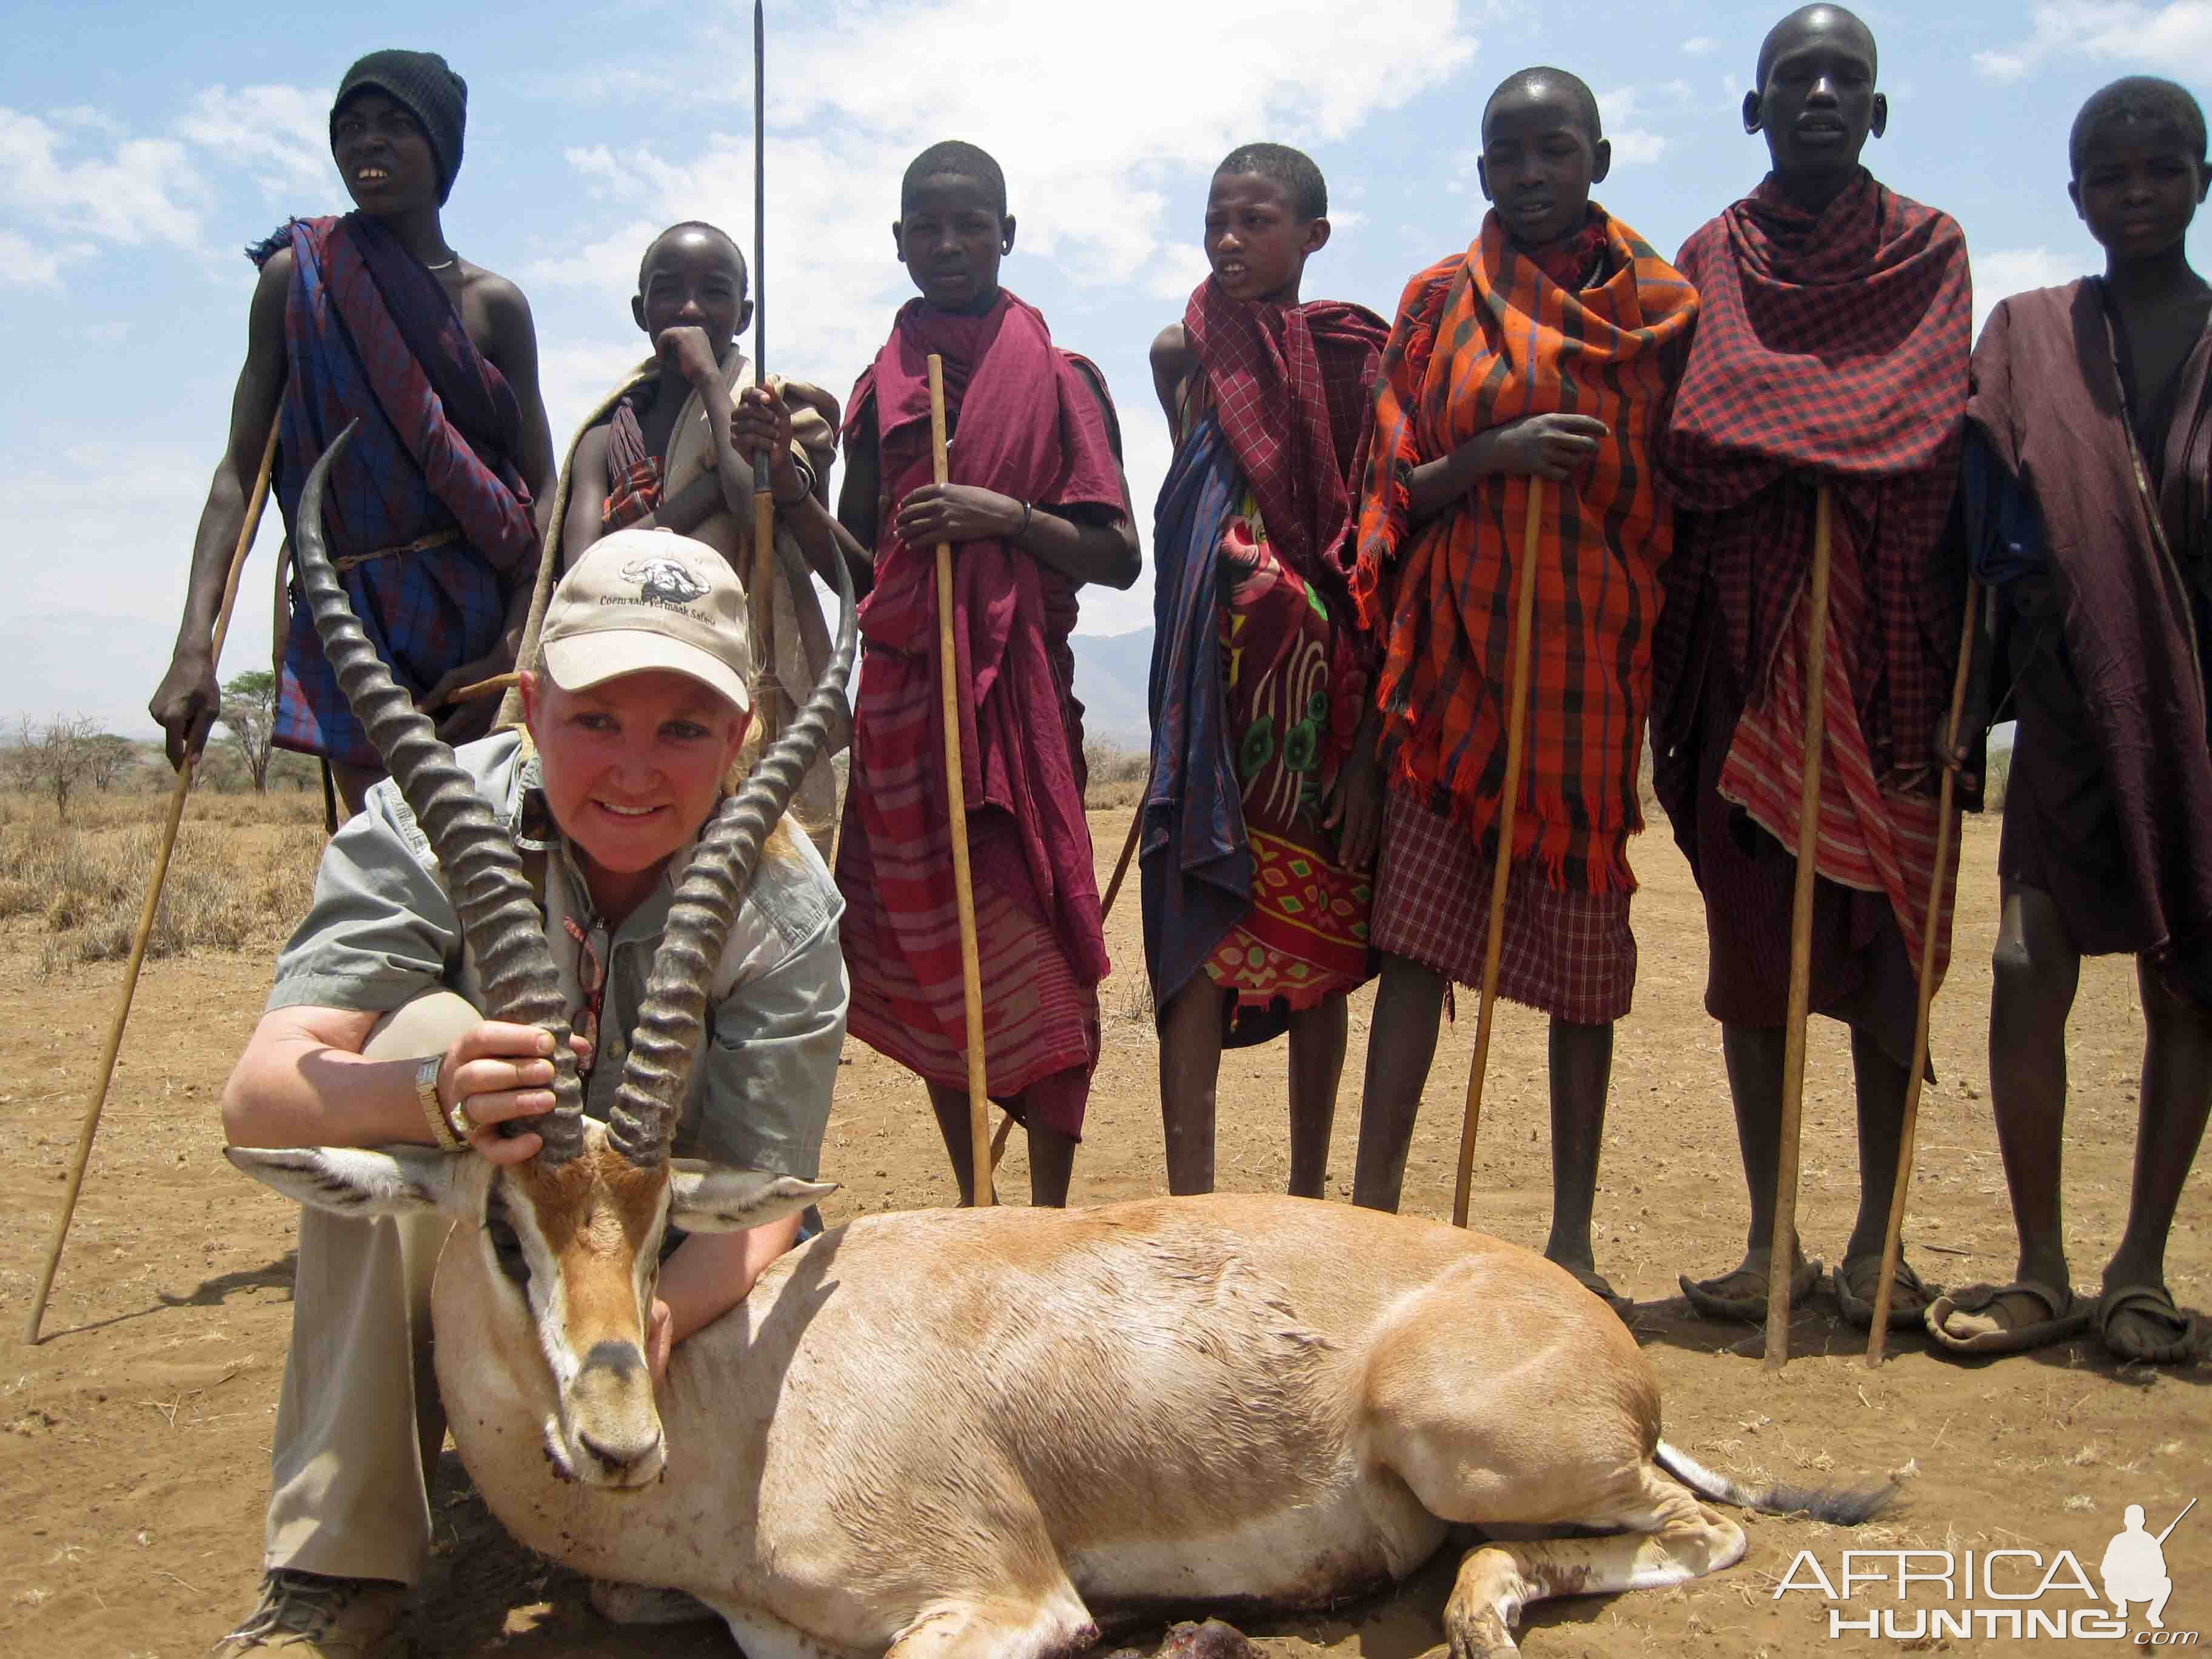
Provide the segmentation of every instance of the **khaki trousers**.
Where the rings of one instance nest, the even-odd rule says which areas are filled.
[[[432,1540],[428,1487],[444,1439],[445,1421],[433,1370],[429,1302],[434,1271],[452,1222],[437,1214],[358,1220],[304,1206],[300,1226],[293,1332],[276,1419],[264,1565],[413,1584],[427,1567]],[[394,1011],[374,1027],[363,1054],[386,1060],[438,1054],[483,1017],[464,999],[438,991]]]

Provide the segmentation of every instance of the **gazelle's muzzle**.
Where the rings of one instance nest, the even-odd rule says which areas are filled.
[[[665,1462],[665,1442],[646,1358],[637,1343],[602,1338],[581,1355],[580,1367],[563,1393],[561,1413],[571,1474],[586,1484],[617,1487],[642,1486],[658,1477]]]

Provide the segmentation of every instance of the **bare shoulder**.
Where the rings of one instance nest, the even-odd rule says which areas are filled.
[[[518,285],[501,275],[464,261],[465,290],[470,298],[483,307],[485,317],[495,324],[532,325],[532,318],[529,302]]]
[[[276,249],[259,264],[256,294],[289,289],[295,267],[295,255],[288,242]]]
[[[1177,380],[1193,366],[1194,360],[1183,325],[1178,321],[1165,327],[1156,337],[1149,353],[1156,380],[1171,373]]]

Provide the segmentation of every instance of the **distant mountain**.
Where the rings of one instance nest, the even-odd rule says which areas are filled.
[[[1148,682],[1154,630],[1149,628],[1113,635],[1076,635],[1070,639],[1075,659],[1075,693],[1085,708],[1085,739],[1139,752],[1149,748]]]

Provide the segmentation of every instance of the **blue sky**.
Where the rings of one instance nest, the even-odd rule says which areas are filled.
[[[466,156],[444,222],[453,247],[520,283],[534,304],[556,444],[642,346],[627,313],[638,253],[653,229],[681,217],[707,217],[749,239],[751,212],[750,8],[549,0],[528,11],[391,3],[365,24],[360,8],[17,4],[0,73],[0,487],[20,540],[11,604],[0,608],[0,719],[82,712],[118,731],[151,734],[143,704],[167,661],[190,547],[242,353],[252,271],[238,250],[287,216],[346,208],[325,138],[329,93],[356,55],[386,45],[440,50],[471,83]],[[1407,276],[1470,240],[1484,210],[1472,166],[1482,100],[1513,69],[1547,61],[1578,72],[1598,90],[1617,159],[1599,198],[1665,252],[1759,179],[1765,155],[1735,115],[1761,35],[1787,5],[1657,0],[1541,7],[1504,0],[1128,0],[1101,10],[991,0],[803,7],[771,2],[768,259],[771,368],[847,392],[909,289],[890,248],[899,171],[924,143],[952,136],[982,143],[1002,160],[1021,231],[1003,278],[1107,372],[1126,423],[1132,486],[1146,526],[1168,451],[1144,352],[1204,270],[1197,239],[1210,167],[1234,143],[1264,137],[1307,148],[1328,176],[1336,239],[1308,268],[1307,297],[1352,297],[1388,314]],[[2065,131],[2083,97],[2117,75],[2148,70],[2212,86],[2212,0],[1963,0],[1932,4],[1862,6],[1879,37],[1893,121],[1868,161],[1892,186],[1956,215],[1973,250],[1978,313],[2008,292],[2065,279],[2100,263],[2065,197]],[[272,534],[264,533],[223,663],[226,675],[266,661]],[[1083,632],[1117,633],[1150,622],[1150,571],[1133,592],[1086,594]]]

